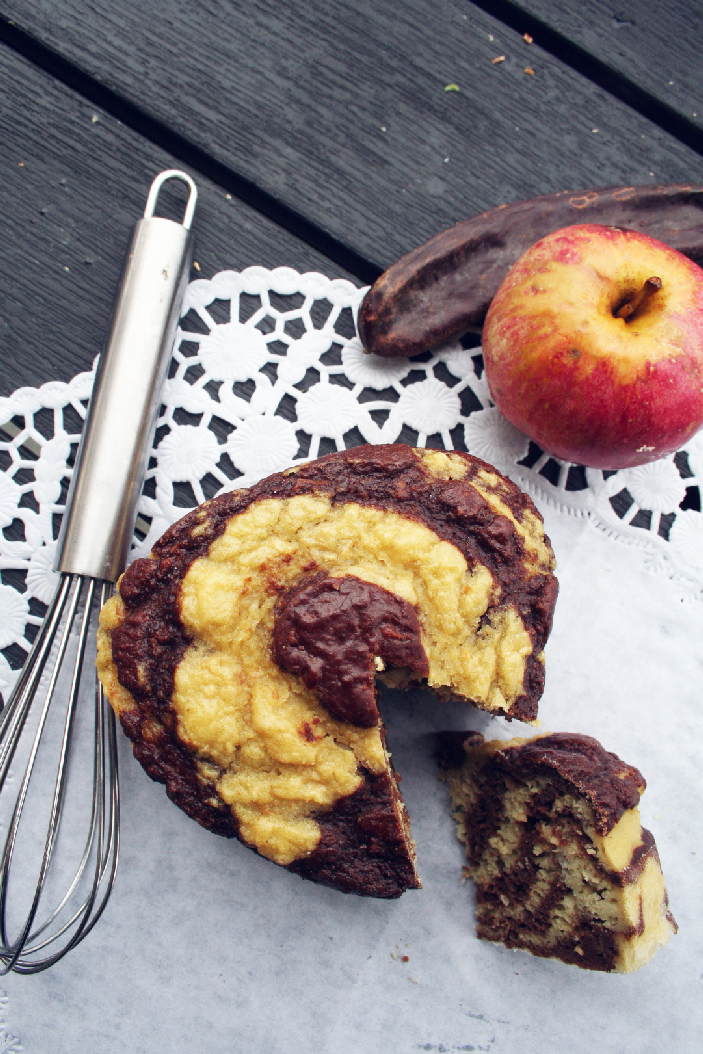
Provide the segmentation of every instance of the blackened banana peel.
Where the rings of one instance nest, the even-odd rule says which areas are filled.
[[[529,247],[552,231],[577,223],[592,223],[633,229],[655,237],[703,266],[703,186],[663,185],[639,187],[614,187],[578,192],[562,192],[498,207],[444,231],[399,260],[379,277],[363,299],[358,320],[359,333],[366,351],[384,357],[408,357],[438,347],[468,330],[481,326],[491,301],[508,270]]]

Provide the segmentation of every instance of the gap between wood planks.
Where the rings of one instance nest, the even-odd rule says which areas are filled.
[[[211,156],[204,150],[81,70],[0,14],[0,43],[4,44],[67,87],[120,121],[130,129],[169,153],[192,170],[207,178],[365,283],[372,283],[381,272],[379,268],[348,245],[329,234],[302,214],[279,201],[252,181]],[[698,126],[535,16],[524,11],[512,0],[469,0],[473,5],[520,34],[529,33],[539,47],[619,100],[703,157],[703,131]]]
[[[472,5],[522,35],[528,32],[536,45],[629,107],[690,149],[703,156],[703,129],[675,109],[648,92],[626,76],[614,69],[534,15],[528,13],[512,0],[469,0]]]
[[[380,274],[382,270],[348,246],[226,165],[213,158],[204,150],[107,87],[0,15],[0,42],[97,107],[108,113],[133,131],[170,154],[181,163],[223,189],[311,247],[363,282],[371,285]]]

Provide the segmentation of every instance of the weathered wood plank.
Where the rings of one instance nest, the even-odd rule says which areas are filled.
[[[4,234],[0,242],[0,396],[24,385],[38,385],[50,379],[66,379],[89,367],[105,336],[123,257],[133,225],[143,211],[148,188],[156,172],[177,165],[174,159],[5,49],[0,48],[0,96],[6,101],[0,111],[0,212]],[[350,277],[331,262],[196,174],[200,194],[195,223],[196,255],[203,278],[225,268],[239,269],[252,264],[322,271],[332,277]],[[176,217],[182,204],[175,192],[170,204]]]
[[[703,7],[694,0],[626,0],[615,6],[606,0],[579,0],[578,5],[569,0],[515,0],[515,6],[538,18],[570,40],[587,50],[644,90],[670,106],[682,116],[703,130],[703,98],[701,94],[703,79]],[[534,38],[539,44],[539,31]]]
[[[409,0],[401,5],[363,0],[283,4],[268,0],[235,5],[213,0],[194,5],[185,0],[63,0],[5,0],[5,12],[27,31],[257,185],[297,210],[381,268],[447,225],[497,204],[551,191],[617,184],[703,181],[702,158],[539,48],[464,0]],[[460,91],[444,91],[453,82]]]

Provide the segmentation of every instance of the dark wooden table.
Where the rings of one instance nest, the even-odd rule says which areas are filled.
[[[403,4],[363,0],[294,3],[154,0],[2,0],[0,7],[1,174],[0,187],[0,394],[86,370],[103,343],[124,249],[154,174],[164,167],[184,167],[197,179],[201,194],[195,229],[200,276],[252,264],[292,266],[368,282],[403,253],[456,221],[504,202],[554,191],[617,184],[703,182],[703,28],[698,0],[628,0],[616,7],[602,0],[476,0],[407,0]]]

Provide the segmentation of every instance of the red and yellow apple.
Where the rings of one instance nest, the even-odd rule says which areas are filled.
[[[679,449],[703,424],[703,270],[686,257],[653,238],[634,231],[594,225],[578,225],[560,229],[537,242],[513,266],[492,301],[483,330],[483,349],[487,381],[494,403],[509,420],[552,455],[571,461],[607,470],[643,464]]]

